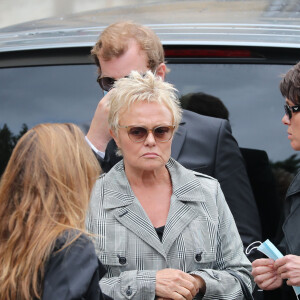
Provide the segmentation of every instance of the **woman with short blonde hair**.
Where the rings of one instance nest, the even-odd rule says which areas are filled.
[[[241,283],[250,294],[254,286],[250,272],[251,264],[243,252],[243,246],[233,218],[225,200],[218,181],[209,176],[186,169],[171,157],[171,150],[173,135],[179,124],[181,117],[181,110],[175,88],[150,71],[143,74],[133,71],[129,76],[116,81],[109,95],[109,120],[110,132],[124,158],[107,173],[102,175],[97,181],[93,190],[87,222],[87,229],[95,235],[95,243],[96,253],[107,269],[107,274],[100,281],[101,290],[115,299],[142,299],[146,300],[159,299],[244,299]]]
[[[156,76],[150,71],[145,72],[147,73],[141,75],[138,71],[132,71],[130,75],[130,82],[125,78],[120,79],[115,83],[116,89],[111,90],[110,99],[110,107],[108,119],[109,124],[114,133],[118,135],[118,124],[120,115],[132,105],[138,102],[157,103],[168,108],[172,114],[173,120],[174,130],[177,130],[182,116],[182,111],[179,100],[177,96],[177,91],[171,83],[163,81],[161,77]],[[127,92],[129,88],[131,92]]]

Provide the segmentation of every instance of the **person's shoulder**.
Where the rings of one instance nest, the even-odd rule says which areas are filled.
[[[202,122],[200,121],[206,122],[210,122],[222,124],[227,122],[227,120],[219,118],[217,118],[200,114],[187,110],[183,109],[182,117],[182,121],[185,122],[195,121]]]
[[[102,185],[104,180],[105,180],[105,179],[107,175],[107,173],[103,173],[101,174],[100,174],[95,183],[94,188],[94,189]]]
[[[172,158],[170,158],[167,164],[167,167],[171,173],[177,176],[180,175],[182,179],[183,178],[188,178],[192,180],[195,177],[201,181],[202,180],[206,180],[215,182],[219,182],[214,177],[189,169],[185,167],[180,163],[174,159]]]
[[[206,190],[217,190],[218,184],[219,186],[219,181],[215,178],[211,176],[201,173],[194,171],[192,171],[193,174],[201,184],[203,189]]]
[[[105,187],[109,187],[113,186],[115,187],[119,184],[123,182],[125,176],[126,178],[124,167],[123,159],[120,161],[109,170],[109,172],[100,174],[100,175],[96,181],[95,186],[94,184],[91,200],[92,200],[96,197],[98,200],[98,196],[103,194],[102,193],[103,189],[105,189]]]
[[[80,247],[88,245],[93,243],[91,239],[85,234],[82,233],[78,230],[74,229],[72,230],[67,230],[65,231],[56,239],[54,251],[55,252],[61,249],[66,245],[70,246],[71,247]]]
[[[198,172],[191,170],[191,171],[194,175],[195,176],[198,178],[200,178],[216,181],[217,183],[217,179],[211,176],[207,175],[203,173]]]
[[[98,181],[98,183],[102,182],[107,179],[110,180],[111,178],[112,177],[117,176],[124,171],[124,167],[123,160],[122,160],[118,162],[107,172],[102,172],[104,173],[100,174],[96,181],[96,184]]]
[[[211,196],[206,199],[216,199],[220,189],[220,185],[219,181],[215,178],[211,176],[201,173],[193,171],[192,172],[194,176],[195,176],[201,187],[203,194],[207,196],[209,195]],[[215,201],[212,202],[215,203]]]
[[[97,181],[100,181],[104,179],[105,178],[107,173],[102,173],[102,175],[101,173],[97,179]]]
[[[230,124],[227,120],[203,115],[193,112],[185,110],[183,110],[182,121],[181,119],[180,125],[183,129],[185,127],[189,133],[189,134],[194,135],[195,131],[204,133],[204,132],[208,135],[212,135],[212,136],[216,135],[218,136],[220,132],[222,132],[226,131],[231,132],[231,128]],[[205,128],[205,130],[199,131],[199,128]]]

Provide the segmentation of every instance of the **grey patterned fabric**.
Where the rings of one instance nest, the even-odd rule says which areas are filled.
[[[159,239],[154,227],[131,189],[124,170],[123,160],[114,166],[109,173],[102,175],[97,181],[92,194],[89,212],[87,218],[87,230],[96,235],[94,239],[96,252],[100,260],[106,267],[108,272],[100,282],[103,292],[115,299],[135,299],[142,300],[155,299],[155,289],[156,271],[165,268],[172,268],[200,276],[206,281],[206,292],[204,296],[199,294],[195,299],[244,299],[239,282],[225,270],[230,269],[238,273],[252,292],[254,285],[251,274],[251,264],[243,252],[243,246],[231,213],[226,203],[218,181],[208,176],[188,170],[171,158],[166,166],[171,176],[173,191],[169,212],[163,235],[162,243]]]

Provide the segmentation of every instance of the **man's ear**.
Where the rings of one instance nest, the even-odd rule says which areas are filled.
[[[159,64],[159,65],[156,70],[156,75],[160,76],[162,79],[163,81],[165,78],[166,73],[166,69],[167,69],[165,64],[163,63]]]

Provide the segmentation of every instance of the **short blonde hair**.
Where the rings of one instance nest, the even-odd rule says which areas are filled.
[[[128,77],[122,78],[117,81],[116,82],[110,96],[110,110],[108,120],[109,125],[112,131],[118,136],[118,130],[120,115],[124,113],[133,103],[145,101],[146,103],[155,102],[167,107],[171,112],[173,119],[173,125],[175,125],[175,131],[178,127],[182,116],[182,111],[175,87],[171,84],[163,81],[160,76],[155,76],[151,71],[147,71],[144,75],[136,71],[132,71]]]

